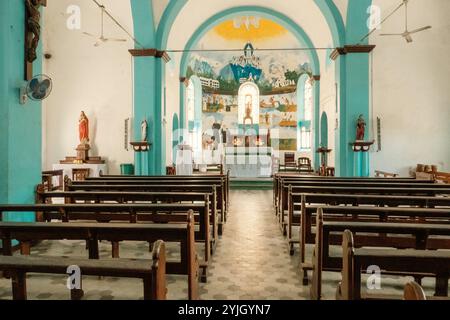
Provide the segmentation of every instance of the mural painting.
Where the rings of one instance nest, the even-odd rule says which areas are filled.
[[[263,50],[276,47],[299,47],[298,40],[283,27],[270,20],[257,17],[235,17],[220,24],[208,32],[198,44],[198,48],[205,51],[192,54],[187,68],[187,77],[195,75],[199,78],[202,86],[202,132],[215,128],[222,130],[237,128],[240,124],[238,119],[242,119],[246,115],[239,116],[239,99],[238,92],[243,83],[251,82],[257,85],[259,92],[259,120],[252,119],[252,123],[257,123],[259,129],[279,130],[279,138],[272,138],[273,146],[280,150],[296,150],[297,146],[297,82],[300,76],[305,73],[310,74],[309,61],[304,52],[295,50],[279,51]],[[227,51],[207,51],[208,47],[223,48]]]

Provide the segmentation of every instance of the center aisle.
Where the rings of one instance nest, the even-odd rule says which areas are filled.
[[[309,286],[302,286],[298,263],[298,255],[291,257],[288,252],[286,241],[282,235],[273,212],[272,197],[272,191],[242,190],[230,190],[230,211],[223,235],[218,244],[217,249],[213,257],[207,284],[201,284],[200,299],[297,299],[306,299],[309,295]]]

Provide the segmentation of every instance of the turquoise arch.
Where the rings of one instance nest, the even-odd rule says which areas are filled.
[[[211,27],[220,23],[228,19],[235,14],[257,14],[273,20],[283,26],[293,34],[298,39],[300,43],[306,47],[314,47],[313,43],[304,30],[288,17],[276,11],[264,7],[252,6],[242,6],[228,9],[218,13],[206,20],[194,33],[186,45],[185,50],[181,59],[180,68],[180,77],[185,77],[190,54],[189,50],[192,49]],[[318,127],[319,119],[318,119],[320,104],[320,84],[317,80],[314,86],[314,135],[314,141],[313,145],[315,148],[318,144],[319,125]],[[310,50],[308,53],[311,69],[314,75],[320,75],[320,63],[316,50]],[[184,122],[184,115],[185,103],[184,98],[185,88],[181,84],[180,93],[180,116]],[[314,162],[318,164],[318,158],[314,152]]]
[[[181,77],[185,76],[190,55],[189,50],[193,49],[199,40],[214,26],[228,19],[235,14],[257,14],[273,20],[283,26],[295,36],[303,46],[310,48],[314,47],[314,46],[311,40],[304,30],[288,17],[276,11],[264,7],[252,6],[241,6],[228,9],[218,13],[208,19],[196,30],[187,43],[185,47],[185,51],[181,59],[180,68],[180,75]],[[308,53],[312,70],[315,75],[320,75],[320,65],[318,56],[316,50],[309,50]]]
[[[341,15],[338,9],[332,0],[314,0],[316,4],[322,12],[326,20],[331,32],[335,47],[345,44],[345,26]],[[168,36],[175,20],[179,13],[187,2],[187,0],[170,0],[170,1],[164,12],[157,30],[157,47],[162,50],[166,50]],[[349,8],[351,8],[351,2],[356,0],[350,0]],[[149,0],[142,0],[147,1]]]
[[[333,39],[333,43],[335,47],[343,46],[346,42],[346,32],[344,22],[342,16],[339,11],[339,10],[334,3],[333,0],[314,0],[317,6],[318,6],[327,22]],[[355,0],[349,0],[350,3],[353,1],[354,2]],[[349,3],[349,8],[351,7]]]

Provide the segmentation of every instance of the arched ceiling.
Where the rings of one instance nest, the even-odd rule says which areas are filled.
[[[247,0],[244,4],[242,0],[229,0],[225,1],[217,0],[211,0],[207,1],[199,0],[189,0],[182,9],[176,18],[174,22],[168,38],[167,49],[183,49],[189,40],[190,36],[199,28],[202,23],[212,16],[218,13],[234,7],[243,6],[255,6],[268,8],[278,12],[290,18],[304,30],[310,37],[314,46],[319,47],[325,47],[332,43],[332,37],[326,21],[322,13],[315,3],[311,0],[282,1],[264,0]]]

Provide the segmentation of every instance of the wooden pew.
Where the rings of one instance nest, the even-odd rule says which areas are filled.
[[[279,222],[283,235],[287,235],[287,221],[285,220],[286,212],[288,209],[288,198],[289,192],[296,193],[319,193],[342,194],[357,194],[380,195],[400,195],[423,196],[450,195],[450,187],[444,185],[436,184],[421,187],[407,186],[397,187],[397,184],[393,186],[373,185],[373,187],[370,183],[365,186],[359,186],[355,185],[342,187],[340,186],[331,186],[327,185],[323,186],[296,186],[288,185],[283,186],[283,199],[281,202],[280,207]]]
[[[55,222],[47,223],[34,223],[0,222],[0,237],[2,241],[4,255],[12,255],[11,239],[20,240],[21,254],[29,254],[32,241],[53,240],[87,240],[90,259],[99,259],[98,241],[104,240],[112,242],[112,258],[119,258],[119,241],[144,241],[152,243],[159,239],[168,242],[180,243],[180,261],[168,261],[166,270],[170,274],[188,274],[189,292],[190,299],[197,299],[198,293],[199,263],[195,247],[194,230],[194,217],[193,210],[183,216],[179,216],[176,221],[169,215],[158,215],[158,223],[151,224],[145,223],[133,223],[129,224],[117,223],[70,223],[66,222],[60,223]],[[145,206],[136,205],[73,205],[0,205],[0,212],[27,212],[38,211],[50,213],[59,213],[63,216],[84,213],[95,213],[101,219],[103,213],[111,215],[111,212],[123,213],[128,206],[128,211],[134,214],[140,210],[145,210]],[[204,273],[202,277],[206,277],[206,266],[204,263]],[[179,221],[181,223],[167,223],[167,222]]]
[[[373,247],[406,248],[423,249],[450,249],[450,224],[395,223],[387,222],[369,222],[347,221],[324,221],[322,207],[317,210],[316,239],[313,255],[312,275],[311,286],[311,298],[316,300],[321,298],[321,289],[322,271],[326,270],[331,271],[341,270],[342,266],[342,256],[330,255],[329,247],[333,242],[332,238],[337,236],[336,233],[342,234],[345,230],[349,230],[354,233],[359,233],[356,237],[356,242],[358,246]],[[404,265],[402,270],[393,269],[388,271],[397,274],[414,274],[415,270],[407,270]],[[437,287],[437,294],[442,296],[442,292],[448,290],[444,287],[444,283],[440,283]],[[401,252],[406,250],[383,249],[382,252]],[[401,255],[394,254],[393,257],[401,258]],[[374,263],[370,263],[383,267],[385,265]],[[450,262],[450,253],[447,254]],[[426,273],[426,270],[417,272]],[[439,236],[437,239],[432,236]]]
[[[354,300],[376,298],[384,298],[378,295],[374,296],[361,294],[361,273],[371,265],[376,265],[386,272],[404,274],[421,274],[436,277],[436,283],[435,296],[448,296],[448,283],[450,275],[450,253],[443,251],[419,250],[410,249],[402,250],[363,248],[356,248],[351,230],[345,230],[343,235],[342,248],[343,246],[342,269],[342,280],[337,289],[336,298],[342,300]]]
[[[448,185],[427,182],[423,183],[419,183],[414,180],[414,182],[402,182],[390,183],[386,180],[382,182],[376,181],[363,181],[365,182],[357,181],[329,181],[325,182],[317,181],[300,181],[284,180],[282,179],[280,183],[280,209],[280,214],[282,207],[285,211],[287,207],[286,203],[287,199],[287,193],[290,184],[294,190],[302,187],[323,188],[338,189],[345,190],[345,188],[385,188],[386,186],[392,188],[418,189],[422,188],[429,189],[449,189]],[[331,190],[329,193],[337,193]],[[347,193],[356,193],[354,191]],[[310,191],[313,192],[321,192],[319,191]],[[348,192],[340,192],[344,194]]]
[[[68,267],[75,265],[79,267],[81,272],[81,276],[86,275],[119,277],[134,278],[140,278],[143,282],[143,292],[144,300],[165,300],[167,291],[166,284],[166,260],[165,245],[163,241],[159,240],[153,244],[152,261],[144,260],[118,259],[108,261],[99,260],[53,257],[9,256],[0,256],[0,268],[3,272],[8,273],[11,278],[13,298],[15,300],[27,300],[27,292],[26,277],[27,273],[63,274],[67,275]],[[80,279],[80,288],[71,289],[71,300],[80,300],[84,294],[82,287],[82,276]]]
[[[399,183],[407,183],[411,184],[420,183],[435,183],[431,180],[420,180],[413,178],[366,178],[344,177],[332,177],[310,176],[285,175],[281,174],[278,174],[274,176],[274,201],[275,213],[278,215],[280,211],[280,203],[283,197],[282,190],[282,184],[290,185],[301,185],[306,182],[320,182],[324,184],[331,182],[353,182],[362,183],[367,182],[396,184]]]
[[[150,183],[140,182],[142,183],[122,182],[119,184],[109,184],[105,183],[99,184],[92,184],[88,181],[78,182],[75,184],[69,181],[66,185],[65,191],[100,191],[145,192],[190,192],[213,193],[211,203],[215,203],[220,213],[218,225],[218,234],[222,235],[226,218],[225,205],[223,195],[223,191],[218,193],[217,190],[217,185],[213,184],[214,185],[205,184],[204,182],[195,184],[189,184],[189,182],[182,183],[176,180],[168,185],[167,181],[160,183],[154,182]]]
[[[64,180],[63,176],[64,176],[63,170],[52,170],[50,171],[43,171],[42,174],[42,183],[48,192],[49,191],[58,190],[62,190],[63,188]],[[58,177],[58,185],[56,186],[53,185],[53,177]]]
[[[128,203],[153,203],[157,204],[158,202],[167,203],[167,205],[150,207],[155,214],[159,210],[165,212],[173,213],[178,211],[185,212],[191,209],[200,214],[195,217],[200,229],[196,234],[196,240],[205,241],[209,240],[210,243],[209,248],[212,255],[218,240],[218,220],[215,206],[210,206],[209,199],[214,197],[213,193],[177,192],[82,192],[78,191],[66,192],[44,192],[39,184],[36,191],[36,199],[37,203],[51,203],[54,198],[64,198],[66,203],[75,203],[78,201],[101,203],[107,202]],[[43,221],[42,213],[38,219],[38,221]],[[209,217],[205,217],[207,212],[211,212]],[[213,227],[210,233],[209,224]],[[191,205],[185,202],[191,202]],[[178,203],[183,205],[178,206]]]
[[[413,196],[370,195],[341,194],[295,193],[289,193],[288,202],[288,211],[287,228],[288,244],[291,256],[294,252],[294,244],[298,243],[299,239],[303,239],[303,243],[314,243],[314,237],[311,230],[313,225],[312,216],[316,211],[318,206],[328,205],[363,206],[374,206],[383,207],[388,206],[393,207],[402,206],[430,208],[439,207],[450,207],[450,197],[435,197]],[[294,226],[300,226],[300,233],[298,239],[294,239],[292,230]],[[374,210],[375,214],[380,214],[380,221],[383,214],[386,214],[386,210]],[[350,207],[337,207],[334,211],[344,210]],[[303,246],[300,253],[305,251]],[[312,202],[315,205],[307,205]],[[301,214],[296,214],[299,210]],[[327,211],[331,210],[325,207]]]
[[[423,289],[417,282],[413,281],[411,281],[406,284],[404,288],[404,300],[427,300],[425,293]],[[348,249],[348,244],[347,247]]]
[[[226,174],[198,174],[190,176],[183,175],[167,176],[169,175],[161,176],[135,176],[113,175],[100,175],[100,177],[90,177],[86,179],[87,181],[108,180],[167,180],[172,181],[192,179],[199,180],[213,180],[222,179],[223,187],[225,191],[224,193],[225,205],[225,211],[228,212],[229,206],[229,169]]]

